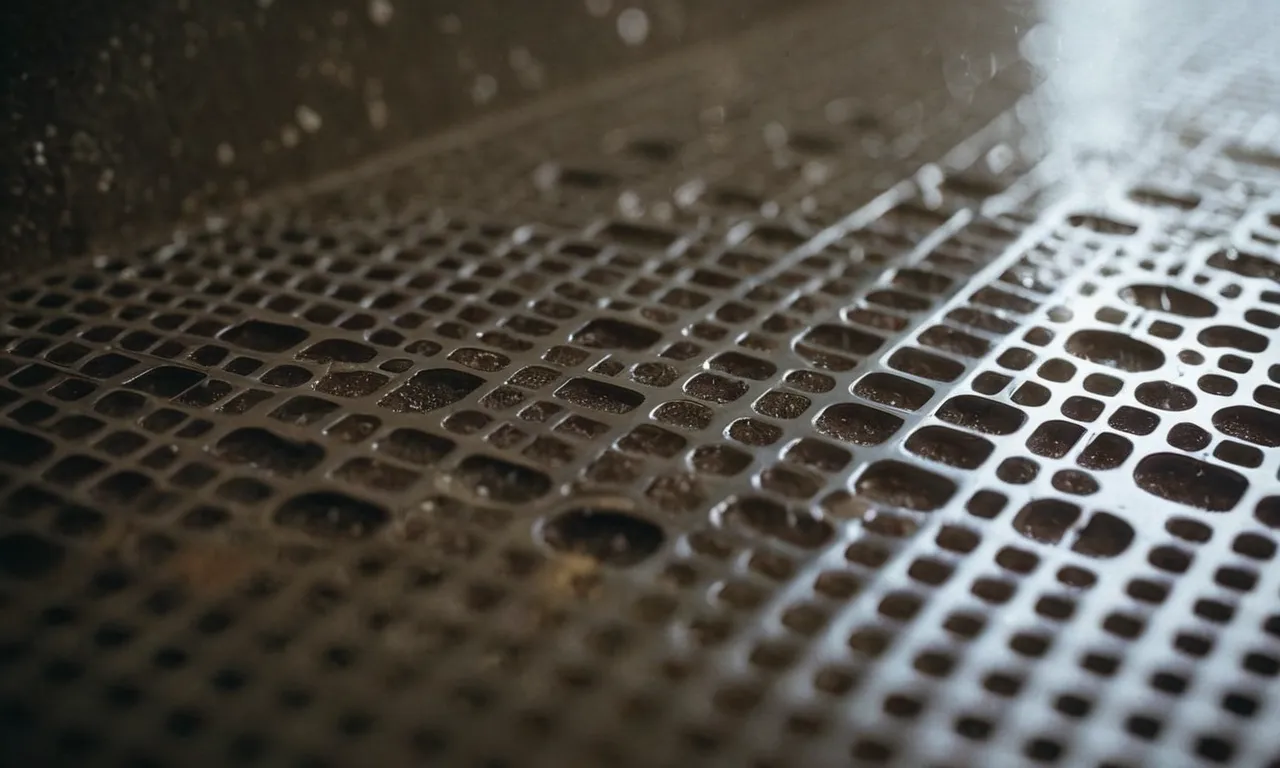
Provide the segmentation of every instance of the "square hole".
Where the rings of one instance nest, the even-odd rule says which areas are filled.
[[[984,395],[993,396],[1004,390],[1012,380],[1010,376],[990,371],[986,371],[979,374],[974,380],[971,386],[977,392]]]
[[[1254,698],[1247,695],[1236,693],[1229,693],[1223,696],[1221,703],[1222,708],[1227,711],[1240,717],[1249,718],[1253,717],[1259,707],[1258,701]]]
[[[1235,613],[1235,607],[1231,605],[1215,600],[1207,599],[1196,600],[1193,609],[1194,614],[1207,621],[1222,624],[1230,622]]]
[[[1099,321],[1110,324],[1118,325],[1124,322],[1128,315],[1124,311],[1110,307],[1102,307],[1096,312],[1095,317]]]
[[[945,525],[939,532],[936,538],[936,544],[942,549],[959,554],[967,554],[975,549],[982,539],[976,532],[953,525]]]
[[[1224,462],[1247,468],[1255,468],[1261,466],[1264,459],[1263,453],[1259,448],[1229,440],[1224,440],[1215,447],[1213,456]]]
[[[915,669],[925,675],[935,678],[944,678],[950,674],[955,666],[955,660],[950,654],[929,651],[918,655],[913,665]]]
[[[1215,572],[1215,582],[1226,588],[1242,592],[1251,591],[1257,584],[1257,575],[1252,571],[1238,568],[1222,567]]]
[[[1154,605],[1159,605],[1167,598],[1169,591],[1167,587],[1156,582],[1140,578],[1136,578],[1129,582],[1126,591],[1129,596],[1138,601]]]
[[[1272,559],[1276,553],[1277,549],[1276,543],[1268,537],[1259,534],[1245,533],[1238,536],[1233,543],[1232,550],[1237,553],[1255,560],[1264,561]]]
[[[1120,664],[1119,659],[1105,654],[1095,653],[1088,653],[1080,661],[1081,667],[1092,673],[1105,677],[1110,677],[1114,675],[1118,669]]]
[[[1213,647],[1213,640],[1207,637],[1186,633],[1180,633],[1175,637],[1174,646],[1178,651],[1197,658],[1203,658],[1211,652]]]
[[[1037,372],[1038,376],[1048,381],[1059,383],[1064,383],[1070,381],[1074,376],[1076,372],[1076,367],[1071,363],[1065,360],[1058,358],[1047,361],[1041,365]]]
[[[870,541],[859,541],[852,544],[846,549],[845,556],[850,562],[872,569],[880,568],[890,558],[890,553],[882,547]]]
[[[1111,397],[1119,393],[1123,387],[1123,383],[1119,378],[1104,374],[1091,374],[1084,379],[1084,388],[1090,393],[1105,397]]]
[[[1006,580],[987,578],[978,578],[972,585],[971,592],[980,599],[991,604],[1000,605],[1009,601],[1014,595],[1016,588],[1014,584]]]
[[[997,359],[997,364],[1006,369],[1016,371],[1020,371],[1025,369],[1031,365],[1036,359],[1036,355],[1029,350],[1015,347],[1007,350],[1000,355]]]
[[[912,564],[908,571],[909,577],[919,582],[932,586],[937,586],[943,583],[950,577],[954,570],[952,566],[939,560],[931,558],[917,558]]]
[[[1093,709],[1093,703],[1089,700],[1082,697],[1070,694],[1064,694],[1056,699],[1054,706],[1059,712],[1074,719],[1081,719],[1087,717]]]
[[[1061,407],[1061,413],[1068,418],[1084,422],[1093,422],[1101,415],[1105,407],[1104,403],[1095,399],[1081,396],[1070,396]]]
[[[1053,331],[1043,327],[1038,326],[1032,328],[1025,333],[1023,338],[1026,342],[1033,345],[1042,347],[1047,345],[1053,341],[1054,335]]]
[[[1013,394],[1012,399],[1016,404],[1028,407],[1039,407],[1048,403],[1052,396],[1051,391],[1039,384],[1027,381],[1023,383]]]
[[[94,393],[97,389],[97,385],[84,380],[67,378],[49,390],[49,395],[59,400],[69,402],[77,401]]]
[[[206,485],[217,477],[218,473],[213,467],[200,463],[191,463],[184,466],[172,475],[171,480],[175,485],[185,488],[198,489]]]
[[[957,734],[964,738],[976,741],[985,741],[991,734],[993,727],[989,721],[979,718],[966,716],[957,719],[954,725],[954,729]]]
[[[995,491],[987,490],[978,490],[970,499],[966,507],[969,514],[982,519],[992,519],[999,515],[1007,504],[1008,500],[1006,496]]]
[[[1033,571],[1039,565],[1039,557],[1032,552],[1014,547],[1006,546],[997,553],[995,562],[1003,568],[1017,574],[1024,575]]]
[[[1233,373],[1240,374],[1247,373],[1252,367],[1252,362],[1245,358],[1236,355],[1228,354],[1219,358],[1218,365],[1220,369]]]
[[[1193,557],[1191,553],[1183,549],[1173,546],[1160,546],[1152,549],[1148,556],[1148,562],[1155,567],[1166,572],[1177,574],[1185,573],[1190,567]]]
[[[1174,696],[1180,696],[1185,692],[1188,686],[1188,680],[1183,676],[1169,672],[1158,672],[1153,674],[1150,680],[1150,685],[1155,689]]]
[[[1055,763],[1064,751],[1062,745],[1055,741],[1043,738],[1036,738],[1027,742],[1024,748],[1024,754],[1033,761],[1041,763]]]
[[[1121,613],[1112,613],[1105,618],[1102,625],[1104,630],[1111,634],[1129,640],[1133,640],[1140,636],[1145,627],[1145,623],[1141,618]]]
[[[949,479],[906,463],[892,460],[882,460],[871,465],[859,476],[855,483],[856,491],[867,498],[890,505],[916,511],[930,511],[943,507],[956,492],[956,484]]]
[[[1013,675],[996,672],[988,675],[983,682],[983,687],[996,695],[1009,698],[1014,697],[1019,693],[1022,687],[1022,680]]]
[[[1045,596],[1038,601],[1035,608],[1037,614],[1056,621],[1068,621],[1075,612],[1075,603],[1071,600],[1055,596]]]
[[[965,639],[971,639],[979,635],[985,626],[985,620],[981,615],[963,612],[958,612],[950,615],[944,623],[944,627],[949,631]]]
[[[1160,422],[1159,416],[1146,410],[1123,405],[1112,415],[1108,422],[1111,427],[1119,431],[1134,435],[1143,436],[1149,435],[1156,429]]]
[[[1157,738],[1163,725],[1157,720],[1147,716],[1138,715],[1132,716],[1126,720],[1125,727],[1128,732],[1137,737],[1146,740],[1153,740]]]

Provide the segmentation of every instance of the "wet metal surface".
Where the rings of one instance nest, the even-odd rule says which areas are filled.
[[[233,0],[226,2],[151,1],[124,5],[87,0],[17,1],[0,6],[0,192],[0,263],[21,268],[168,232],[175,220],[199,221],[210,212],[223,212],[264,191],[335,170],[451,125],[556,93],[562,89],[683,47],[726,37],[795,4],[765,0],[571,0],[535,10],[515,9],[505,0]]]
[[[606,82],[567,101],[444,137],[151,248],[52,267],[5,290],[0,368],[0,750],[29,764],[957,766],[1271,765],[1280,757],[1274,680],[1280,672],[1280,572],[1273,565],[1280,518],[1280,368],[1271,345],[1280,341],[1280,150],[1276,147],[1275,12],[1262,3],[1174,4],[1148,22],[1159,55],[1134,62],[1136,152],[1085,173],[1045,124],[1055,113],[1024,96],[1041,77],[1021,59],[1028,25],[991,2],[915,7],[833,5]]]

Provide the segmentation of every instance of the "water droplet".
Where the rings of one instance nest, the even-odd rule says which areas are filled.
[[[370,20],[377,26],[384,26],[390,22],[394,14],[394,8],[391,0],[370,0],[368,11]]]
[[[299,126],[304,132],[313,133],[319,130],[322,126],[322,117],[312,109],[306,105],[301,105],[296,109],[295,117]]]
[[[545,81],[545,68],[532,54],[528,49],[521,45],[510,50],[508,58],[509,63],[523,87],[533,90],[543,87]]]
[[[456,15],[450,14],[441,18],[438,23],[440,30],[447,35],[456,35],[460,33],[462,25],[460,19]]]
[[[771,122],[764,127],[763,132],[763,136],[767,145],[774,150],[780,150],[786,146],[788,139],[788,132],[785,126],[777,122]]]
[[[498,85],[497,81],[492,75],[482,74],[477,76],[473,82],[471,89],[471,95],[473,102],[479,105],[487,104],[496,96],[498,89]]]
[[[365,91],[365,101],[369,124],[376,130],[380,130],[386,127],[389,119],[389,107],[382,94],[382,87],[380,81],[371,78],[366,84]]]
[[[620,13],[617,20],[617,26],[618,34],[625,44],[632,46],[642,45],[648,38],[650,30],[650,23],[647,15],[644,11],[637,8],[628,8]]]

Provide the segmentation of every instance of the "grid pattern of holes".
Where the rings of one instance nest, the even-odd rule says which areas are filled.
[[[200,744],[244,763],[283,754],[300,765],[342,764],[376,745],[390,758],[495,759],[492,729],[616,764],[682,762],[729,752],[766,763],[843,755],[868,763],[1024,754],[1034,761],[1109,761],[1113,753],[1265,758],[1275,744],[1248,724],[1269,713],[1263,692],[1277,665],[1274,554],[1280,502],[1265,493],[1277,470],[1273,418],[1280,375],[1263,360],[1274,335],[1268,176],[1245,193],[1197,176],[1195,205],[1168,205],[1166,157],[1153,158],[1133,196],[1141,228],[1012,192],[977,210],[971,194],[982,167],[955,169],[938,205],[912,190],[832,231],[869,177],[910,167],[816,135],[852,52],[813,25],[814,51],[782,72],[777,53],[755,52],[781,94],[753,114],[698,116],[696,136],[664,143],[689,168],[708,168],[716,141],[733,150],[734,175],[672,197],[670,158],[608,133],[660,97],[633,98],[599,130],[603,149],[587,158],[548,138],[557,166],[535,163],[509,138],[377,180],[382,197],[349,191],[311,203],[343,210],[349,223],[317,225],[287,210],[122,259],[33,277],[6,294],[0,389],[3,494],[0,605],[27,624],[0,637],[2,716],[66,758],[94,752],[162,764]],[[973,126],[930,91],[927,133],[912,157],[934,157]],[[785,158],[800,173],[816,152],[842,174],[788,184],[760,173]],[[895,115],[921,93],[909,89],[878,112],[853,116],[863,132],[896,132]],[[1236,259],[1175,245],[1225,234],[1252,244]],[[69,685],[93,694],[104,709],[53,710]],[[638,724],[654,734],[642,763],[625,746]],[[795,115],[784,146],[759,115]],[[1224,153],[1234,128],[1220,125],[1200,164]],[[1000,78],[978,93],[995,107],[1013,94]],[[1017,139],[1015,124],[978,137],[980,148]],[[474,181],[477,161],[512,171]],[[987,182],[1002,189],[1023,169],[1015,166]],[[400,196],[422,188],[443,210]],[[576,134],[600,122],[575,110]],[[636,215],[616,219],[620,198]],[[484,217],[461,209],[484,200]]]

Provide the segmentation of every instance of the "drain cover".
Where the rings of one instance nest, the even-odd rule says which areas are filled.
[[[1144,74],[1143,147],[1099,187],[1077,187],[1034,142],[1020,98],[1033,78],[1018,54],[1014,20],[994,2],[931,6],[927,22],[909,4],[810,11],[754,36],[696,51],[460,139],[445,140],[149,250],[60,265],[13,282],[3,296],[0,371],[0,751],[14,764],[511,765],[1263,765],[1280,758],[1280,740],[1269,730],[1280,663],[1280,571],[1273,567],[1280,516],[1280,369],[1270,343],[1280,341],[1280,180],[1273,8],[1225,5],[1210,19],[1178,6],[1148,22],[1166,57]]]

